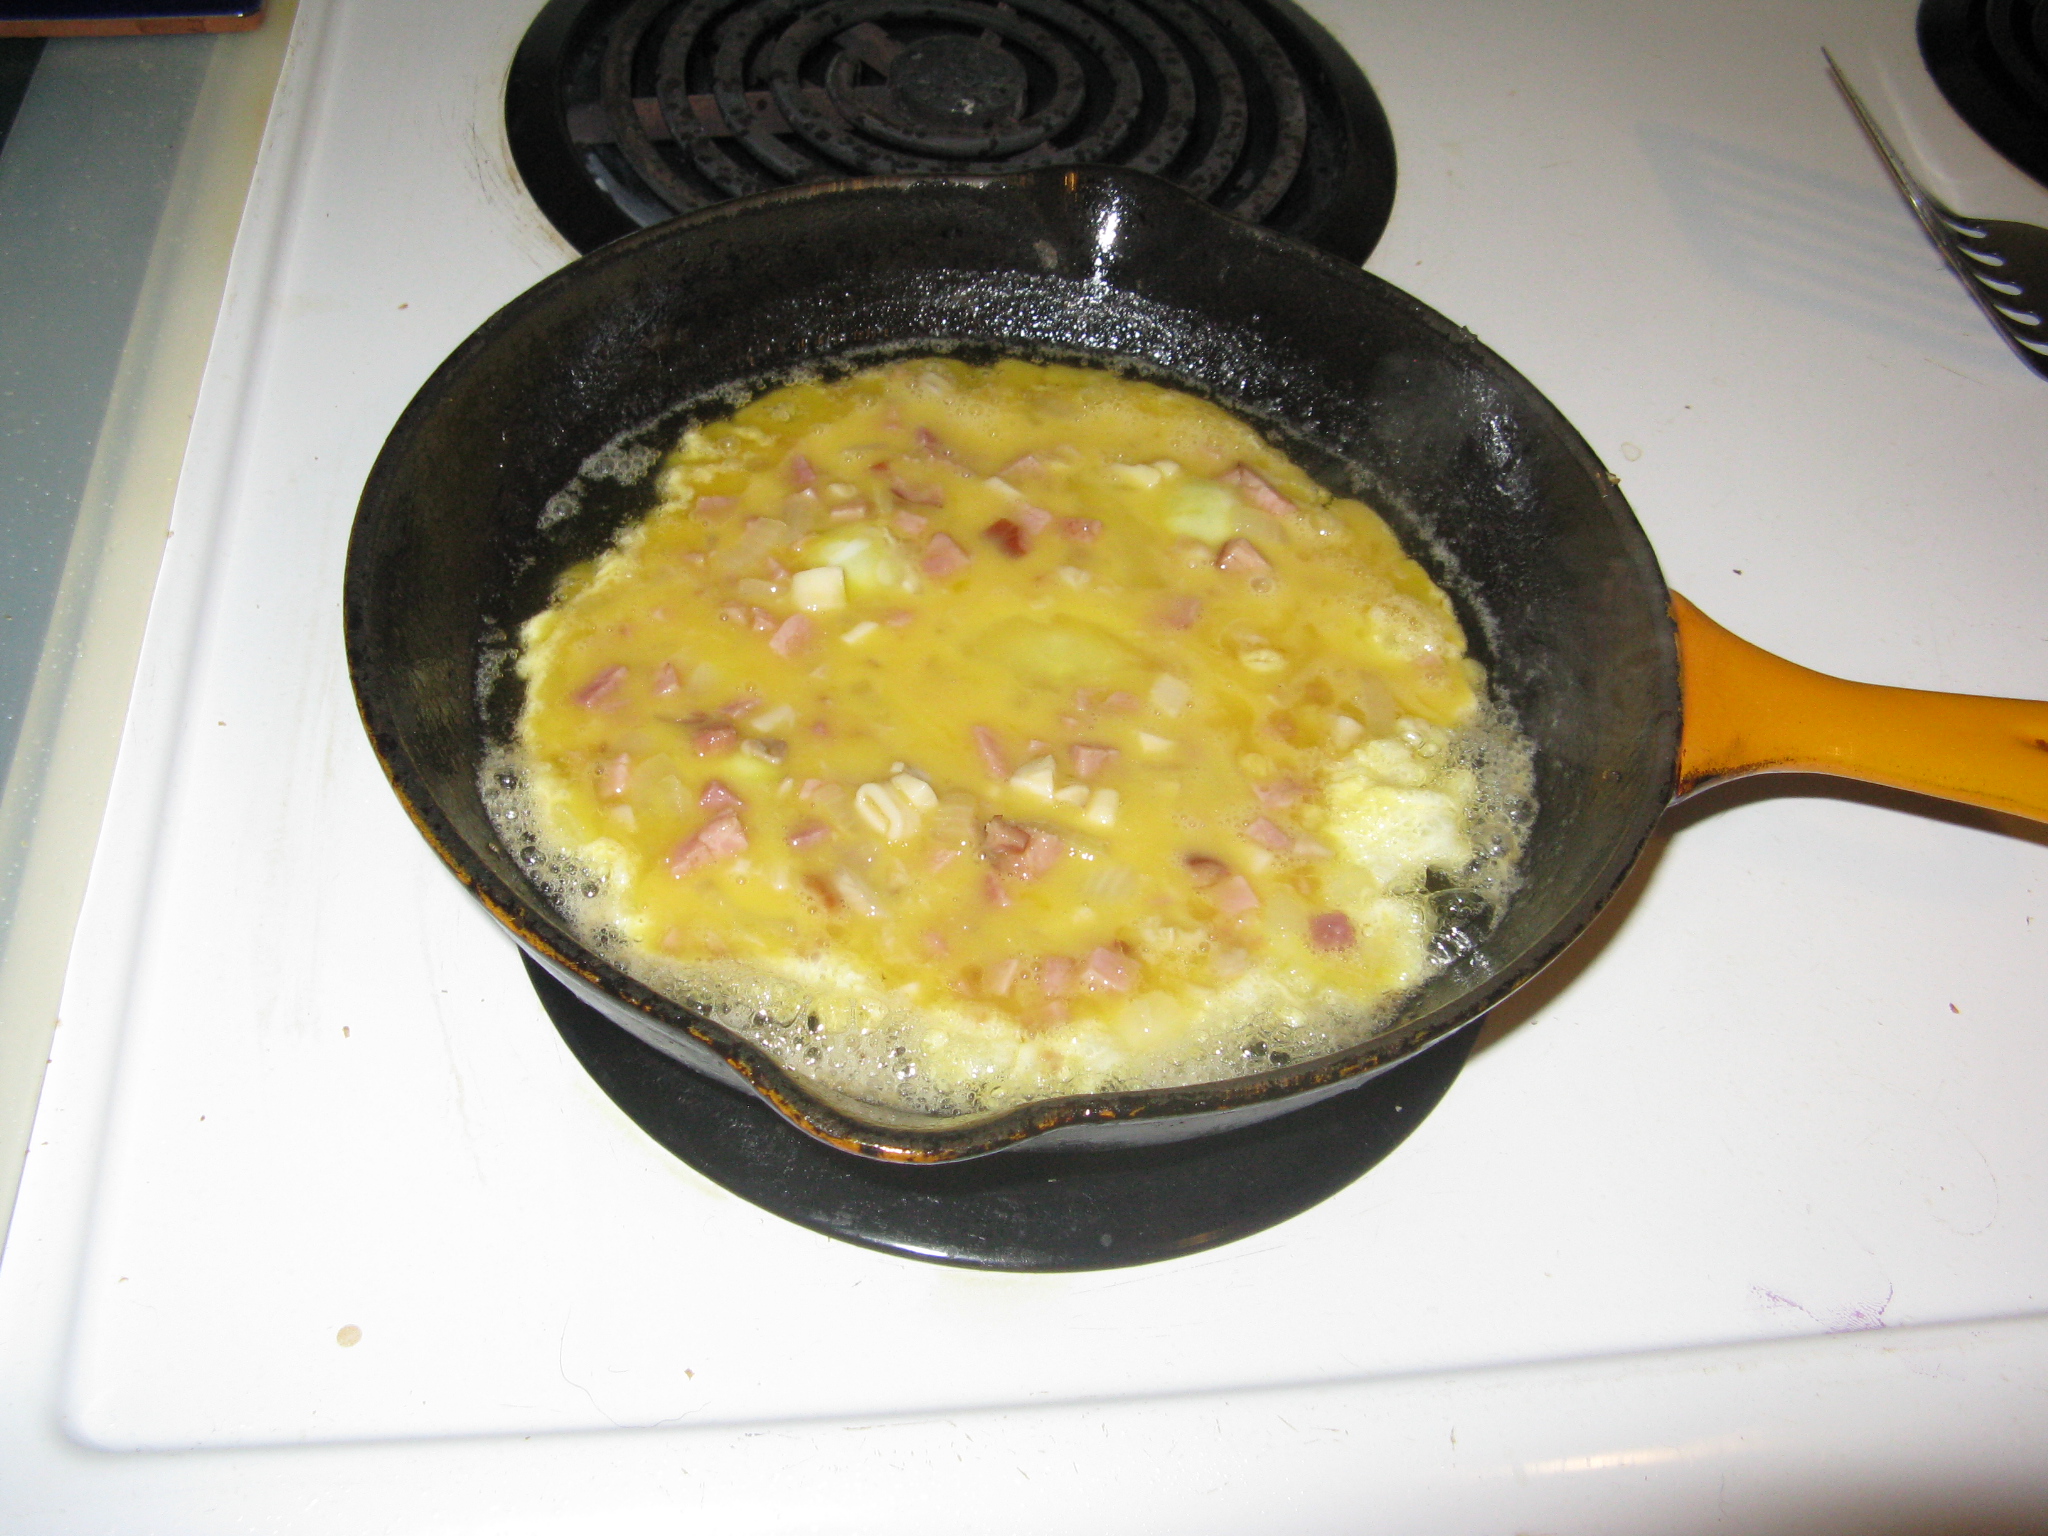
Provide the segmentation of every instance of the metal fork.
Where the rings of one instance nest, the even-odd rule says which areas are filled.
[[[1827,50],[1822,49],[1830,77],[1921,226],[1976,303],[2023,363],[2048,380],[2048,231],[2026,223],[1971,218],[1955,213],[1930,195],[1909,173]]]

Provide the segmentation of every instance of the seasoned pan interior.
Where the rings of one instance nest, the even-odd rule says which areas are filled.
[[[426,384],[394,430],[365,489],[348,558],[344,616],[351,668],[368,731],[403,802],[444,859],[538,956],[626,1026],[703,1069],[759,1092],[815,1133],[875,1156],[952,1158],[1044,1133],[1184,1134],[1300,1103],[1422,1046],[1484,1010],[1577,934],[1618,882],[1671,795],[1680,705],[1667,595],[1642,532],[1588,448],[1537,392],[1465,332],[1388,285],[1294,241],[1242,224],[1138,173],[1049,172],[991,180],[931,179],[843,184],[748,199],[620,241],[545,281],[488,322]],[[629,473],[684,426],[805,368],[853,366],[915,351],[1006,353],[1108,365],[1205,394],[1260,425],[1331,487],[1381,510],[1459,606],[1474,650],[1536,749],[1538,815],[1518,896],[1481,944],[1431,978],[1392,1031],[1341,1055],[1222,1084],[1033,1105],[974,1121],[912,1121],[818,1094],[788,1077],[741,1039],[650,993],[583,946],[539,899],[492,830],[476,782],[484,745],[509,733],[518,687],[502,663],[520,622],[546,604],[560,572],[597,551],[646,504]]]

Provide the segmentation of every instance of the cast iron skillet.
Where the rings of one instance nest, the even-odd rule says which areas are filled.
[[[947,1161],[1018,1145],[1127,1145],[1235,1128],[1343,1090],[1467,1023],[1533,974],[1581,932],[1621,880],[1666,805],[1696,782],[1762,767],[1829,767],[2048,817],[2048,707],[2017,705],[2006,776],[1858,767],[1833,746],[1773,735],[1736,706],[1681,723],[1681,638],[1688,677],[1718,667],[1723,704],[1773,666],[1827,694],[1797,702],[1802,722],[1827,713],[1839,684],[1753,651],[1675,602],[1625,501],[1586,444],[1533,387],[1461,328],[1376,278],[1304,244],[1221,215],[1164,182],[1133,172],[1060,170],[991,179],[925,178],[828,184],[739,200],[616,242],[542,282],[487,321],[425,384],[392,432],[365,487],[347,558],[344,632],[359,705],[374,747],[407,811],[445,862],[542,965],[627,1030],[701,1071],[759,1096],[807,1132],[854,1153],[900,1161]],[[1259,425],[1334,489],[1380,509],[1456,603],[1477,657],[1535,745],[1537,814],[1520,893],[1484,939],[1435,973],[1390,1030],[1346,1052],[1210,1085],[1045,1101],[979,1119],[933,1120],[877,1109],[803,1083],[733,1033],[650,991],[582,944],[537,895],[487,819],[477,782],[484,745],[509,735],[520,694],[504,658],[521,621],[547,604],[559,573],[600,550],[645,505],[627,473],[684,427],[809,365],[847,366],[938,350],[1097,362],[1206,394]],[[1852,722],[1885,690],[1863,690],[1834,711]]]

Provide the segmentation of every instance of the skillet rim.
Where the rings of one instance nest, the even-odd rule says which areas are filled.
[[[534,958],[617,1024],[688,1065],[756,1096],[810,1135],[858,1156],[898,1163],[943,1163],[1033,1142],[1045,1147],[1128,1144],[1231,1129],[1308,1104],[1375,1075],[1473,1021],[1538,973],[1584,932],[1627,876],[1676,788],[1681,691],[1669,595],[1647,537],[1607,471],[1572,425],[1542,393],[1464,328],[1375,275],[1296,239],[1231,219],[1156,177],[1122,169],[1072,168],[989,176],[870,178],[771,191],[719,205],[623,238],[545,277],[495,312],[438,366],[398,417],[366,481],[348,545],[343,594],[344,642],[359,712],[381,769],[414,826],[452,873]],[[1341,1052],[1216,1082],[1039,1100],[981,1116],[920,1125],[865,1118],[842,1096],[796,1077],[742,1036],[663,997],[584,947],[539,903],[504,885],[440,808],[374,675],[376,597],[369,568],[370,535],[454,380],[535,312],[614,265],[655,259],[648,254],[735,220],[818,199],[881,198],[958,191],[971,196],[1035,198],[1056,193],[1097,205],[1163,200],[1183,217],[1212,221],[1221,237],[1270,246],[1416,320],[1455,356],[1512,393],[1518,406],[1585,473],[1635,566],[1634,583],[1661,611],[1649,707],[1663,761],[1576,898],[1541,936],[1454,998]]]

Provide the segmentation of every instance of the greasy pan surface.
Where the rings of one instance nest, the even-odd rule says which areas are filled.
[[[1312,1102],[1428,1045],[1502,998],[1580,932],[1621,879],[1673,792],[1681,709],[1668,596],[1642,532],[1588,447],[1534,389],[1467,333],[1389,285],[1301,243],[1245,225],[1139,173],[1067,171],[994,179],[926,179],[828,185],[739,201],[617,242],[544,281],[491,319],[429,379],[393,431],[364,490],[348,555],[344,622],[352,677],[372,742],[407,810],[448,865],[542,963],[624,1027],[702,1071],[758,1094],[816,1136],[869,1156],[941,1161],[1017,1145],[1122,1145],[1226,1129]],[[1205,394],[1260,425],[1333,489],[1377,507],[1458,605],[1475,652],[1535,745],[1539,811],[1518,896],[1482,943],[1431,978],[1389,1032],[1342,1054],[1213,1085],[1047,1101],[974,1121],[918,1120],[817,1093],[726,1030],[654,994],[585,947],[541,900],[493,833],[477,784],[485,743],[508,737],[520,700],[503,652],[567,567],[596,553],[645,506],[641,492],[586,474],[543,527],[543,510],[606,445],[667,447],[689,420],[728,409],[711,392],[768,388],[796,368],[937,350],[1097,361]]]

